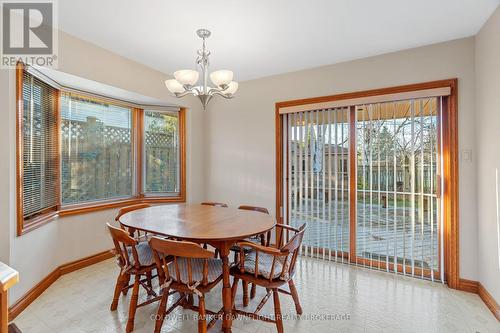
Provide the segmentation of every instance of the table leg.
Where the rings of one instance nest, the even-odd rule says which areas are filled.
[[[232,305],[231,292],[230,278],[229,271],[229,249],[231,245],[226,243],[221,246],[220,252],[221,258],[223,262],[223,282],[222,297],[224,314],[223,315],[222,331],[226,333],[231,333],[232,319],[231,309]]]

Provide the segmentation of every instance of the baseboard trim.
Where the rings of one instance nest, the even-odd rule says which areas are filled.
[[[484,287],[480,282],[466,279],[459,278],[459,283],[457,289],[463,291],[478,294],[481,299],[497,319],[500,322],[500,308],[498,304],[488,291]]]
[[[472,293],[478,294],[479,287],[479,283],[480,282],[476,281],[465,279],[460,278],[459,280],[459,284],[457,289],[460,290]]]
[[[9,321],[13,320],[27,307],[61,276],[83,268],[113,257],[114,255],[111,249],[75,261],[64,264],[58,267],[27,292],[9,308]]]
[[[86,267],[111,258],[115,256],[113,250],[107,250],[91,256],[87,257],[59,266],[60,275],[64,275],[72,272]]]
[[[499,305],[492,296],[484,287],[480,282],[478,288],[478,293],[481,298],[486,305],[494,315],[497,319],[499,322],[500,320],[500,309]]]

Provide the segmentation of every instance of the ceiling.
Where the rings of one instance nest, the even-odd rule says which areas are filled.
[[[186,0],[182,1],[164,0],[69,0],[59,2],[59,26],[61,30],[166,73],[172,73],[176,70],[193,68],[197,50],[202,46],[195,32],[199,27],[208,28],[213,34],[207,41],[207,48],[212,51],[211,69],[230,69],[234,71],[236,81],[242,81],[396,51],[459,38],[475,35],[496,7],[500,4],[500,0],[295,0]]]

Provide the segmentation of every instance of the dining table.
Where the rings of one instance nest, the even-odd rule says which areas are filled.
[[[267,232],[275,226],[276,221],[273,216],[259,212],[222,207],[218,207],[198,204],[163,204],[135,210],[122,215],[119,220],[123,226],[152,234],[204,244],[208,244],[219,250],[219,254],[223,264],[223,272],[222,301],[223,305],[222,332],[231,332],[232,320],[232,306],[230,276],[229,271],[230,267],[229,256],[231,247],[238,241],[250,237],[259,235]]]

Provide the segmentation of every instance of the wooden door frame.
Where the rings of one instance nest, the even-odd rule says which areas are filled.
[[[283,137],[282,118],[279,112],[281,108],[343,100],[423,90],[450,87],[450,95],[443,99],[442,132],[442,151],[444,176],[443,203],[444,263],[444,270],[445,278],[449,287],[455,289],[459,288],[459,211],[458,192],[459,188],[458,153],[458,80],[454,78],[443,80],[435,81],[377,89],[310,98],[277,102],[275,106],[275,129],[276,151],[276,215],[279,223],[284,223],[282,210],[284,189],[283,185]],[[356,225],[354,209],[350,209],[350,222],[351,228]],[[350,168],[350,182],[355,184],[356,168]],[[350,191],[350,198],[356,195],[356,191]]]

